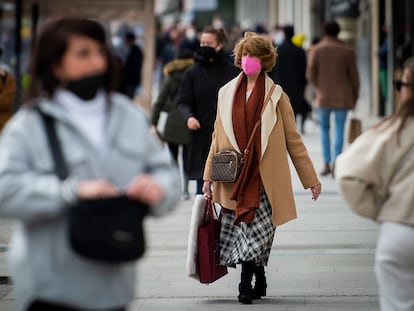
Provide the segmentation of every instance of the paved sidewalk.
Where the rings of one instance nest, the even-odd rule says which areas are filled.
[[[130,310],[237,310],[251,308],[255,310],[378,310],[377,290],[373,268],[374,251],[377,233],[377,224],[354,215],[339,196],[334,179],[327,177],[321,179],[323,191],[317,203],[312,201],[310,191],[303,190],[295,173],[293,172],[294,188],[298,212],[298,219],[284,225],[277,229],[269,264],[267,268],[268,288],[268,296],[250,306],[241,305],[236,300],[241,268],[229,269],[229,275],[210,285],[204,285],[185,276],[186,244],[192,202],[181,202],[180,206],[174,214],[161,220],[150,219],[147,223],[151,248],[144,259],[139,264],[139,279],[137,291],[137,300]],[[318,171],[322,165],[321,153],[317,126],[308,121],[304,140]]]
[[[149,249],[145,257],[138,264],[138,278],[136,298],[129,310],[170,310],[215,310],[289,310],[293,311],[330,310],[354,311],[378,310],[377,290],[373,268],[374,252],[378,225],[353,214],[346,206],[338,193],[335,182],[331,177],[321,178],[323,193],[317,202],[312,202],[310,191],[303,190],[293,169],[294,188],[298,212],[298,219],[290,222],[277,229],[269,264],[266,270],[268,282],[267,298],[255,301],[253,305],[241,305],[237,301],[240,268],[230,269],[227,276],[210,285],[203,285],[185,275],[186,249],[192,201],[182,201],[175,212],[161,219],[147,219],[146,224]],[[322,164],[320,146],[317,127],[309,121],[304,139],[316,167],[318,171]],[[0,311],[13,311],[13,298],[9,287],[0,284]],[[0,250],[0,272],[4,274],[4,251]],[[9,233],[0,230],[0,242],[4,243],[4,236]]]

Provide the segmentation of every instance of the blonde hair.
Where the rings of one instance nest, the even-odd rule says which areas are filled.
[[[234,62],[235,66],[241,68],[241,59],[244,53],[248,53],[252,56],[256,57],[260,59],[263,71],[268,72],[272,70],[276,63],[277,52],[275,47],[273,45],[271,40],[263,36],[253,32],[245,32],[244,37],[238,41],[234,49]]]

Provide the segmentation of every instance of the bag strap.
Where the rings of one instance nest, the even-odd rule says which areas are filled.
[[[251,134],[249,138],[248,142],[244,151],[244,155],[248,153],[248,150],[253,140],[255,133],[261,122],[261,117],[255,124]],[[261,115],[262,115],[267,105],[270,100],[272,94],[275,88],[275,84],[273,84],[265,100],[261,111]]]
[[[209,222],[215,221],[214,220],[214,214],[215,214],[217,219],[221,218],[220,217],[217,213],[217,211],[211,198],[207,198],[206,203],[206,208],[204,212],[204,214],[203,221],[204,219],[205,221],[207,213],[209,216]]]
[[[51,151],[55,166],[55,171],[58,176],[60,180],[65,180],[69,175],[66,163],[64,158],[59,140],[56,133],[55,122],[54,118],[49,115],[47,115],[43,112],[37,107],[34,109],[39,113],[42,118],[46,132],[48,141],[49,147]]]

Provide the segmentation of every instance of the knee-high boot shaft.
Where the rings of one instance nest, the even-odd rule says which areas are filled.
[[[255,265],[254,262],[242,262],[241,281],[239,285],[239,294],[238,298],[239,302],[246,304],[250,304],[252,301],[252,280],[254,272]]]
[[[261,299],[261,297],[266,296],[266,292],[267,286],[265,274],[264,266],[260,265],[259,266],[255,266],[254,270],[255,278],[255,285],[252,291],[253,295],[252,296],[253,299]]]

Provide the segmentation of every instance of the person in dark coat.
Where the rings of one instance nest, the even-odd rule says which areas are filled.
[[[179,148],[181,144],[182,148],[182,161],[184,169],[187,163],[187,148],[189,140],[189,131],[186,124],[177,109],[177,94],[186,69],[190,67],[194,63],[192,51],[187,49],[180,50],[176,59],[166,64],[163,69],[163,73],[165,77],[162,87],[152,109],[152,117],[151,121],[153,126],[157,127],[160,117],[161,112],[164,111],[168,113],[164,128],[162,133],[158,132],[158,133],[162,140],[168,144],[168,147],[173,157],[178,165]],[[184,199],[189,199],[188,184],[188,180],[185,172],[184,171],[183,196]]]
[[[291,41],[294,34],[294,27],[290,25],[283,26],[284,40],[277,48],[278,58],[278,62],[269,75],[275,83],[281,85],[284,90],[288,95],[296,117],[301,114],[301,133],[304,134],[304,126],[306,118],[311,109],[310,105],[305,98],[304,93],[307,82],[306,77],[306,54],[303,48],[297,46]]]
[[[228,58],[223,49],[223,45],[225,40],[225,35],[223,29],[218,29],[208,26],[203,31],[200,40],[200,48],[195,54],[195,64],[186,71],[178,93],[177,106],[180,113],[190,130],[190,139],[188,149],[187,174],[189,180],[197,180],[197,195],[202,193],[204,165],[209,151],[216,113],[218,91],[221,87],[239,74],[240,70],[231,63]]]
[[[132,99],[134,97],[136,88],[141,85],[141,74],[143,59],[143,53],[141,49],[135,42],[136,38],[134,34],[130,32],[127,32],[124,38],[127,45],[130,48],[123,66],[123,73],[121,91],[123,93]]]

